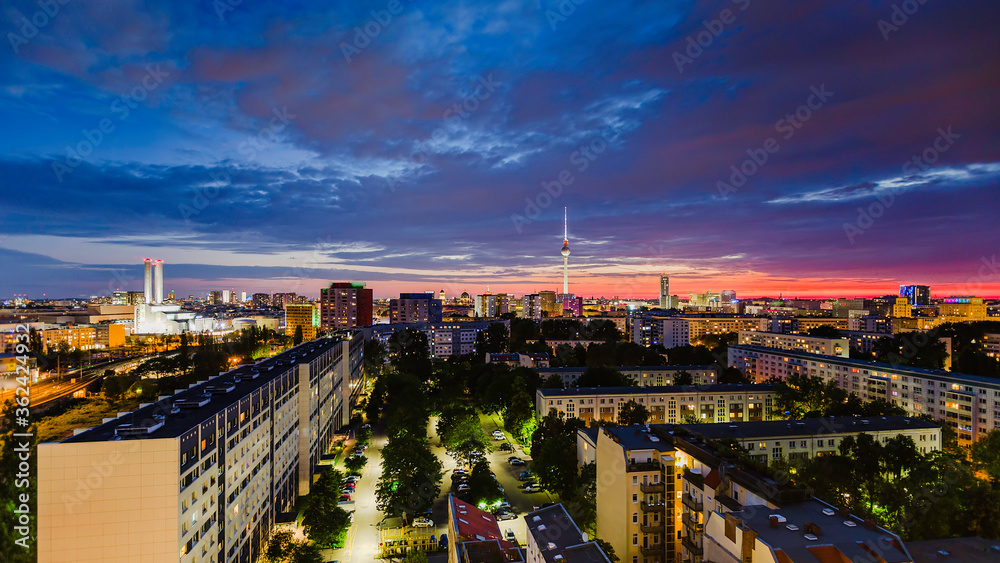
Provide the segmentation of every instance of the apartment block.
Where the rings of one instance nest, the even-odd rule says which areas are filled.
[[[935,421],[948,425],[957,431],[960,443],[967,444],[977,440],[987,432],[1000,427],[1000,380],[939,370],[930,370],[844,358],[752,346],[729,346],[729,365],[739,369],[754,381],[764,381],[772,377],[784,379],[793,374],[813,376],[836,383],[841,389],[856,394],[864,401],[882,399],[903,407],[910,416],[930,415]]]
[[[568,417],[580,418],[589,424],[593,421],[617,421],[620,409],[630,400],[646,407],[650,414],[648,422],[652,424],[677,423],[693,418],[707,422],[753,421],[770,419],[768,412],[771,408],[774,395],[774,385],[736,385],[712,384],[703,385],[547,389],[541,388],[536,391],[536,416],[540,421],[552,408]]]
[[[422,332],[427,336],[429,351],[432,358],[443,358],[474,353],[476,338],[480,332],[484,331],[493,323],[503,324],[509,333],[509,320],[489,320],[487,321],[472,321],[429,323],[403,323],[381,324],[374,325],[361,329],[366,340],[376,339],[385,345],[394,332],[408,328]]]
[[[665,386],[673,385],[675,376],[681,372],[688,372],[692,377],[693,383],[699,385],[713,384],[717,382],[717,371],[715,367],[706,365],[666,365],[662,366],[618,366],[614,368],[629,378],[638,386]],[[584,367],[557,367],[540,369],[537,371],[543,380],[554,374],[560,375],[564,384],[568,386],[575,386],[577,379],[588,369]]]
[[[433,293],[401,293],[399,299],[389,299],[390,323],[414,323],[421,322],[440,323],[442,319],[443,303],[440,299],[435,299]]]
[[[678,425],[689,432],[710,440],[733,439],[748,451],[753,458],[765,464],[777,459],[798,460],[837,454],[840,442],[846,437],[865,433],[884,443],[899,435],[911,438],[919,452],[924,453],[941,450],[941,426],[921,419],[901,416],[865,417],[836,417],[812,418],[798,420],[779,420],[737,423]]]
[[[320,305],[317,303],[288,303],[284,305],[285,319],[285,334],[293,336],[298,328],[302,328],[303,340],[307,341],[315,339],[318,333],[320,324]]]
[[[363,283],[333,282],[327,287],[321,289],[320,297],[321,313],[320,326],[326,330],[335,330],[350,329],[371,325],[373,321],[373,290],[365,288]],[[276,300],[279,294],[275,294]]]
[[[596,455],[599,483],[596,500],[597,512],[596,535],[611,544],[622,562],[660,563],[674,562],[680,547],[676,532],[680,527],[680,517],[674,510],[679,472],[672,454],[675,450],[672,444],[637,427],[601,428],[597,438]]]
[[[712,444],[676,425],[597,428],[595,459],[600,480],[597,493],[597,535],[610,542],[622,561],[638,563],[703,562],[751,563],[756,562],[783,563],[806,561],[874,561],[911,563],[899,537],[812,497],[810,491],[781,484],[766,475],[742,467],[719,455]],[[888,539],[881,552],[882,559],[867,557],[864,544],[872,541],[872,548]],[[763,530],[780,522],[783,535]]]
[[[847,338],[833,338],[809,336],[804,334],[788,334],[753,331],[739,331],[738,340],[739,345],[751,345],[775,348],[786,350],[798,350],[821,355],[848,357],[850,352]]]
[[[335,430],[347,424],[357,389],[361,387],[362,337],[357,334],[340,334],[303,344],[270,359],[233,370],[151,403],[59,442],[38,445],[38,562],[205,562],[250,563],[258,559],[278,514],[290,511],[299,496],[308,493],[316,467],[331,442]]]

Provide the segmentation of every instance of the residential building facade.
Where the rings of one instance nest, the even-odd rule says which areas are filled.
[[[333,282],[327,287],[321,289],[320,299],[321,313],[320,326],[325,330],[336,330],[351,329],[371,325],[373,321],[373,291],[360,283],[338,282]]]

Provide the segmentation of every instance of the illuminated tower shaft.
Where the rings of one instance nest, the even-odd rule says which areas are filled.
[[[153,297],[153,302],[160,305],[163,301],[163,260],[157,259],[154,263],[154,274]]]
[[[567,215],[566,207],[564,207],[564,243],[561,252],[564,259],[563,292],[564,295],[569,293],[568,288],[568,257],[570,253],[568,242]]]
[[[153,263],[152,259],[146,258],[144,261],[144,303],[148,305],[153,302],[153,291],[152,268]]]

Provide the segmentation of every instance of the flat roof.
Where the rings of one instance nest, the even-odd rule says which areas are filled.
[[[704,385],[645,386],[615,387],[576,387],[560,389],[538,388],[543,397],[557,397],[602,394],[657,394],[680,393],[709,393],[738,392],[751,393],[772,391],[776,385],[770,384],[708,384]]]
[[[849,432],[872,432],[914,429],[941,429],[940,425],[925,421],[918,418],[903,416],[879,416],[865,417],[844,416],[838,417],[811,418],[796,420],[751,421],[741,422],[695,424],[680,424],[676,425],[694,434],[698,434],[709,439],[770,437],[775,436],[822,435]],[[668,427],[673,425],[658,425]]]
[[[710,370],[717,371],[717,367],[710,365],[659,365],[657,366],[609,366],[619,371],[672,371],[695,370]],[[590,368],[584,366],[579,367],[556,367],[538,368],[537,371],[542,372],[552,372],[556,373],[585,371]]]
[[[995,563],[1000,560],[1000,540],[990,540],[979,537],[968,537],[964,538],[953,538],[915,542],[907,542],[906,546],[913,559],[913,563]]]
[[[64,443],[75,443],[111,440],[122,425],[139,423],[162,422],[163,426],[151,433],[143,435],[136,439],[176,438],[240,401],[282,374],[293,368],[299,363],[309,363],[341,342],[340,338],[325,337],[301,344],[280,354],[252,365],[242,366],[138,409],[132,412],[63,440]],[[208,398],[207,404],[193,408],[183,408],[179,414],[169,414],[174,403],[183,400],[194,400],[200,397]],[[225,393],[213,393],[206,397],[207,389],[228,382],[235,389]],[[256,368],[260,375],[254,379],[248,378]],[[237,382],[236,375],[244,375],[248,377]],[[125,440],[137,438],[124,437]]]
[[[607,432],[615,437],[619,443],[627,450],[657,450],[662,452],[675,450],[674,445],[669,441],[663,439],[659,436],[649,432],[646,426],[638,425],[631,426],[609,427],[604,428]]]
[[[825,363],[836,363],[871,369],[901,373],[907,373],[953,380],[957,382],[973,382],[987,384],[991,386],[1000,387],[1000,379],[986,377],[939,370],[902,366],[878,362],[871,362],[864,360],[808,353],[795,350],[788,350],[750,345],[743,345],[735,344],[730,346],[728,350],[746,350],[807,359]]]
[[[528,530],[535,542],[543,559],[548,563],[583,561],[609,561],[602,550],[594,542],[585,542],[584,536],[561,503],[529,513],[524,517]]]
[[[787,505],[772,510],[762,506],[753,506],[731,514],[750,526],[758,535],[759,539],[774,549],[783,551],[792,561],[809,561],[822,560],[811,549],[828,549],[831,545],[845,555],[848,561],[868,561],[873,559],[863,545],[874,551],[887,563],[909,563],[911,559],[896,536],[881,528],[869,528],[861,518],[848,514],[838,513],[834,507],[816,499]],[[819,533],[813,532],[817,539],[806,539],[806,526],[810,522],[819,528]],[[771,528],[770,515],[779,515],[787,520]],[[789,525],[796,526],[795,530],[787,529]]]

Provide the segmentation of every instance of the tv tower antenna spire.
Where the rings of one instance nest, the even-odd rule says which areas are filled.
[[[570,255],[570,251],[568,243],[568,233],[567,212],[567,208],[564,206],[564,243],[561,252],[564,259],[563,286],[563,294],[568,294],[568,256]]]

